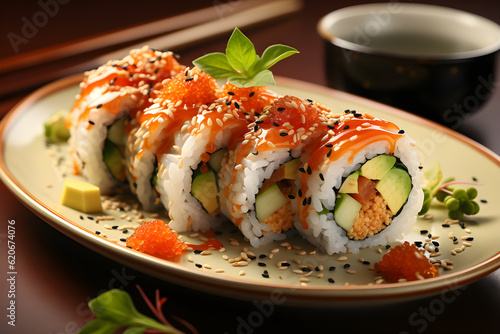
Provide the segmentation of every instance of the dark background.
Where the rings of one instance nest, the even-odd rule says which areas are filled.
[[[166,283],[109,260],[85,248],[52,228],[30,212],[0,184],[0,240],[1,302],[0,333],[74,333],[91,318],[86,303],[101,292],[113,287],[121,288],[131,293],[141,311],[150,314],[141,301],[134,284],[140,284],[151,297],[157,287],[168,299],[164,313],[177,315],[189,321],[203,333],[261,333],[300,332],[323,333],[424,333],[497,333],[500,326],[500,275],[499,270],[458,291],[454,301],[437,308],[436,297],[375,308],[339,309],[315,309],[279,307],[256,328],[239,328],[242,319],[247,319],[256,309],[255,305],[201,293]],[[172,15],[194,9],[227,2],[217,1],[124,1],[116,2],[71,0],[57,6],[57,11],[35,35],[19,47],[20,53]],[[298,48],[301,53],[272,67],[274,74],[323,85],[326,84],[323,62],[323,44],[316,32],[316,23],[324,14],[339,8],[369,1],[315,1],[306,1],[301,12],[247,29],[243,31],[254,43],[259,54],[269,44],[282,43]],[[458,130],[496,152],[500,154],[500,93],[496,89],[492,97],[479,112],[468,118]],[[43,8],[41,3],[51,3],[44,0],[11,2],[3,5],[0,14],[0,58],[16,55],[7,37],[10,32],[19,34],[24,23],[23,18],[31,19]],[[9,219],[16,219],[17,266],[17,327],[6,327],[5,311],[6,295],[4,274],[6,266],[6,224]],[[479,0],[473,1],[441,0],[427,3],[443,5],[472,12],[500,23],[500,7],[493,1]],[[177,50],[184,65],[207,52],[224,50],[227,36],[201,43],[193,47]],[[4,115],[34,88],[30,88],[0,99],[0,115]],[[414,313],[420,314],[418,323],[409,321]],[[98,54],[91,53],[83,56],[88,58]],[[498,70],[495,83],[498,88]]]

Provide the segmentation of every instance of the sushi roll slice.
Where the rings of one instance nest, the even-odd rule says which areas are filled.
[[[164,81],[161,88],[151,106],[139,114],[136,118],[137,125],[132,129],[128,137],[128,142],[126,154],[129,183],[132,191],[136,196],[144,209],[150,211],[158,210],[163,207],[158,187],[158,170],[164,173],[165,167],[160,165],[160,160],[167,154],[176,155],[180,154],[179,145],[186,140],[187,133],[186,129],[197,115],[202,105],[210,104],[217,99],[216,92],[217,85],[214,79],[196,68],[192,69],[187,68],[170,79]]]
[[[162,202],[168,207],[171,227],[178,231],[192,230],[196,231],[217,228],[221,223],[218,181],[222,163],[226,158],[227,150],[233,150],[242,141],[245,134],[248,130],[248,125],[255,120],[253,109],[261,109],[260,105],[268,104],[266,97],[275,95],[262,88],[248,89],[235,88],[230,94],[226,95],[225,91],[226,85],[221,89],[217,90],[217,99],[212,103],[206,103],[199,107],[197,116],[193,118],[191,124],[184,128],[185,137],[181,138],[176,144],[182,152],[164,155],[161,160],[158,180]],[[245,101],[241,101],[240,97],[246,97]]]
[[[394,123],[356,112],[346,111],[344,115],[339,115],[328,134],[307,148],[308,155],[304,157],[308,172],[301,174],[298,180],[299,190],[294,206],[297,210],[295,226],[303,236],[329,254],[350,250],[355,254],[361,248],[384,245],[402,238],[412,228],[422,204],[423,194],[420,184],[422,180],[415,142]]]
[[[139,112],[150,104],[149,100],[163,80],[182,69],[171,52],[163,52],[151,49],[146,46],[141,49],[131,50],[127,56],[120,60],[110,61],[96,69],[86,73],[84,80],[80,85],[81,90],[67,120],[67,126],[70,132],[69,144],[75,167],[75,173],[81,174],[94,184],[98,186],[103,194],[110,193],[114,188],[125,184],[126,178],[126,171],[124,161],[124,155],[127,135],[126,130]]]
[[[298,174],[303,147],[326,129],[324,125],[326,110],[313,102],[292,96],[285,96],[276,99],[269,105],[265,107],[256,121],[249,125],[250,130],[245,136],[241,144],[234,150],[229,150],[227,159],[222,165],[220,184],[222,196],[221,210],[241,231],[255,248],[275,240],[282,240],[287,236],[283,233],[293,228],[293,213],[290,201],[295,196],[294,181]]]

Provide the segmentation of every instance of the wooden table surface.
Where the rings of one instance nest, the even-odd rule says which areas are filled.
[[[241,326],[257,311],[254,304],[202,293],[167,283],[110,260],[82,246],[51,227],[31,212],[9,192],[4,185],[0,184],[0,333],[77,333],[79,328],[92,318],[86,303],[103,291],[113,288],[125,289],[141,304],[135,285],[139,283],[150,296],[156,288],[169,298],[164,310],[188,320],[202,333],[279,333],[283,332],[338,333],[472,333],[497,333],[500,328],[500,270],[456,291],[456,298],[444,302],[437,296],[393,305],[350,309],[328,309],[277,307],[254,326]],[[123,1],[113,4],[90,1],[43,0],[19,2],[0,13],[2,43],[0,58],[15,55],[15,49],[6,37],[11,33],[22,34],[22,25],[44,11],[50,14],[26,42],[17,46],[20,53],[66,41],[163,17],[203,6],[225,3],[230,12],[232,4],[224,1],[186,1],[174,5],[163,1],[150,0],[146,3]],[[333,10],[362,2],[341,0],[329,2],[316,0],[306,2],[300,13],[247,29],[245,33],[254,42],[259,53],[269,44],[282,43],[296,47],[301,53],[273,67],[275,74],[322,85],[326,84],[323,62],[323,44],[316,32],[316,24],[320,17]],[[465,119],[459,131],[500,155],[500,93],[497,88],[490,99],[479,112]],[[7,278],[7,224],[10,219],[16,221],[16,258],[18,273],[16,283],[16,327],[7,326],[8,289]],[[439,0],[432,3],[470,11],[500,23],[500,7],[492,1]],[[227,37],[201,43],[197,46],[175,51],[181,54],[181,62],[185,64],[208,52],[224,50]],[[0,116],[5,115],[11,107],[29,93],[31,88],[0,100]],[[149,314],[147,309],[138,305],[141,311]],[[494,84],[498,87],[499,69]]]

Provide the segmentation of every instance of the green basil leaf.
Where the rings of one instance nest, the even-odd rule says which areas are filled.
[[[276,44],[268,47],[263,53],[261,57],[258,61],[254,70],[257,72],[268,69],[279,61],[299,52],[295,48],[281,44]]]
[[[126,329],[123,333],[124,334],[143,334],[144,332],[147,328],[145,327],[139,326],[141,327],[134,326],[136,327],[130,327]]]
[[[133,303],[128,293],[117,289],[113,289],[103,293],[89,302],[89,306],[93,313],[99,318],[116,323],[125,324],[129,323],[131,316],[140,316]]]
[[[248,77],[253,76],[253,72],[252,74],[251,71],[259,58],[257,54],[254,46],[252,42],[236,27],[227,43],[226,54],[227,60],[230,66],[235,70]]]
[[[79,334],[112,334],[119,329],[122,325],[99,318],[97,318],[86,324],[85,326],[80,329]]]
[[[200,57],[193,61],[193,64],[198,67],[203,71],[209,74],[216,79],[223,79],[233,75],[238,74],[231,66],[228,62],[226,55],[223,53],[218,52],[214,52]]]
[[[268,70],[266,70],[258,73],[254,76],[250,78],[245,78],[240,76],[236,76],[228,78],[228,82],[236,86],[241,87],[249,87],[269,85],[274,85],[275,83],[272,72]]]

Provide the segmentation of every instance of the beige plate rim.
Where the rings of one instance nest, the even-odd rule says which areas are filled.
[[[344,306],[384,302],[397,302],[435,294],[446,289],[452,289],[472,282],[491,273],[500,267],[500,252],[473,266],[450,274],[427,280],[399,283],[391,283],[379,285],[313,286],[304,286],[293,284],[277,284],[248,279],[242,280],[231,277],[193,270],[177,263],[163,260],[122,247],[83,228],[69,220],[52,208],[48,207],[38,198],[26,190],[25,186],[10,172],[5,160],[5,147],[10,130],[15,127],[16,121],[25,111],[37,103],[40,99],[60,90],[80,82],[83,75],[77,74],[51,83],[30,94],[11,110],[2,120],[0,127],[0,178],[21,202],[50,225],[81,244],[111,259],[143,272],[182,286],[226,297],[247,300],[270,298],[274,293],[286,297],[287,304],[304,306],[304,302],[321,307]],[[450,129],[420,117],[374,101],[314,84],[287,78],[277,77],[278,84],[349,100],[378,109],[393,115],[404,115],[405,118],[422,126],[434,129],[455,138],[472,147],[500,168],[500,157],[480,144]]]

